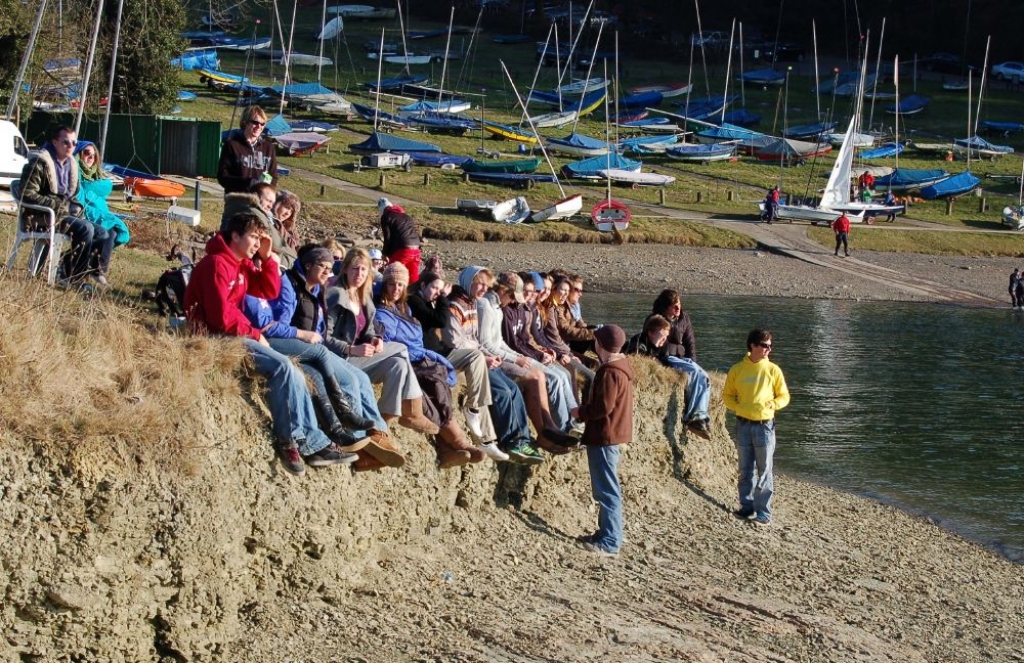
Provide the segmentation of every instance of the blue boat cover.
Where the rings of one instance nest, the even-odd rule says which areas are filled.
[[[215,70],[221,65],[216,51],[212,49],[187,52],[176,58],[170,59],[171,66],[186,71],[191,71],[197,69],[208,69]]]
[[[873,149],[860,153],[860,158],[866,160],[892,157],[903,152],[905,148],[903,144],[890,142]],[[877,179],[876,184],[877,187]]]
[[[415,164],[420,165],[440,167],[441,166],[450,164],[458,167],[474,158],[469,156],[419,152],[410,152],[409,154]]]
[[[557,144],[587,149],[600,149],[608,147],[608,142],[574,132],[564,138],[558,139],[559,138],[549,139],[549,142]]]
[[[731,154],[735,149],[735,145],[709,144],[687,144],[668,148],[667,153],[698,158],[719,156],[725,154]]]
[[[987,129],[996,131],[1009,132],[1024,131],[1024,124],[1015,122],[993,121],[982,121],[981,125]]]
[[[538,183],[556,183],[557,179],[554,175],[533,173],[526,174],[520,173],[468,173],[468,178],[472,181],[484,183],[501,184],[517,183],[531,181]]]
[[[738,125],[742,127],[747,127],[755,125],[759,123],[761,119],[760,114],[750,112],[745,109],[737,109],[735,110],[726,112],[723,119],[726,124]]]
[[[960,195],[972,191],[980,185],[981,180],[969,171],[955,175],[938,183],[922,188],[921,195],[924,199],[929,200],[937,198]]]
[[[562,171],[566,177],[587,178],[601,177],[600,171],[607,169],[618,169],[630,171],[639,171],[642,166],[641,162],[624,157],[614,152],[609,152],[608,154],[589,158],[569,163],[563,166]]]
[[[905,114],[920,110],[924,108],[930,103],[930,98],[918,95],[909,95],[899,101],[898,108],[896,104],[890,104],[886,106],[886,112],[893,113]]]
[[[423,152],[434,152],[439,153],[443,150],[438,146],[433,144],[399,137],[390,134],[375,132],[361,143],[349,144],[351,151],[372,153],[377,152],[393,152],[400,153]]]
[[[669,145],[677,143],[679,139],[675,134],[666,134],[662,135],[642,136],[624,139],[620,140],[618,144],[620,149],[628,149],[643,145],[647,146],[654,145]]]
[[[662,92],[652,91],[627,96],[619,99],[618,103],[620,107],[630,109],[651,107],[660,104],[664,98]]]
[[[964,147],[969,147],[973,149],[986,150],[998,153],[1008,154],[1014,152],[1014,148],[1010,146],[993,144],[977,135],[976,135],[969,138],[963,139],[956,139],[954,144]]]
[[[278,114],[269,120],[266,124],[264,130],[269,136],[277,136],[300,130],[293,127],[282,115]]]
[[[190,91],[184,90],[179,90],[177,97],[177,101],[193,101],[197,99],[196,93]]]
[[[772,67],[748,72],[741,77],[743,81],[751,83],[765,85],[781,83],[785,81],[785,73],[775,71]]]
[[[908,188],[922,183],[931,182],[950,175],[947,171],[940,169],[914,169],[898,168],[888,175],[883,176],[876,178],[875,183],[876,189],[883,189],[891,187],[900,188]]]
[[[329,132],[338,130],[338,125],[320,121],[312,120],[298,120],[292,119],[290,123],[293,131],[300,132]]]
[[[404,118],[406,122],[412,125],[420,125],[425,128],[430,129],[457,131],[468,131],[477,127],[476,121],[446,114],[431,113],[433,114],[416,115],[410,116]]]
[[[398,89],[405,85],[416,85],[424,83],[429,79],[426,75],[412,75],[382,79],[379,84],[382,91]],[[377,81],[363,82],[363,85],[369,89],[376,90],[378,86]]]
[[[821,122],[794,126],[782,132],[784,137],[797,139],[812,138],[834,131],[836,124],[835,122]]]
[[[767,135],[729,123],[724,123],[720,126],[716,127],[712,127],[698,133],[699,137],[711,138],[718,141],[737,140],[745,140],[765,137]]]
[[[619,126],[623,128],[641,128],[649,126],[665,125],[671,122],[669,118],[661,116],[661,117],[646,118],[625,122],[619,123]]]
[[[294,96],[301,97],[313,95],[328,94],[335,94],[335,92],[317,82],[311,83],[294,83],[285,85],[269,86],[271,90],[278,95],[283,94],[290,96]]]
[[[738,97],[734,95],[723,99],[721,96],[716,96],[700,98],[692,98],[686,103],[680,104],[678,107],[688,118],[698,120],[704,120],[720,114],[723,109],[735,101]]]
[[[377,109],[353,102],[352,105],[354,111],[362,118],[368,122],[373,123],[376,115],[376,121],[386,121],[394,124],[405,125],[405,120],[396,115]]]

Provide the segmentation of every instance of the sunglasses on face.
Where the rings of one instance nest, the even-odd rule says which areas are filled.
[[[260,127],[264,127],[266,123],[258,121],[252,120],[248,123],[254,126]]]
[[[772,348],[772,343],[765,343],[761,342],[763,343],[757,343],[757,345],[764,349],[769,350],[773,349]]]
[[[574,287],[573,289],[572,287],[572,292],[578,293],[582,293],[583,291],[583,289],[578,287]]]
[[[63,139],[59,142],[65,146],[68,147],[75,147],[77,144],[77,140]]]

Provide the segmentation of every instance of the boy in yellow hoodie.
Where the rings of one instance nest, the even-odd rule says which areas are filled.
[[[738,489],[740,508],[733,513],[743,520],[753,518],[758,525],[768,525],[772,520],[771,501],[773,494],[773,456],[775,448],[775,413],[789,404],[790,395],[781,369],[768,359],[772,346],[772,334],[768,330],[754,329],[747,336],[748,354],[729,370],[723,391],[724,406],[736,414],[736,443],[739,459]]]

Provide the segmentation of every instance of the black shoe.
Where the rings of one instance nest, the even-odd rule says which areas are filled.
[[[743,508],[737,509],[733,511],[733,515],[737,518],[743,520],[749,520],[755,516],[755,509],[747,507],[749,508]]]
[[[340,429],[336,429],[328,433],[328,436],[337,448],[343,452],[356,452],[361,450],[368,445],[371,440],[367,437],[359,439]]]
[[[579,437],[553,429],[546,429],[540,434],[545,440],[561,447],[572,449],[576,448],[581,445]]]
[[[357,430],[368,431],[376,426],[376,422],[366,417],[356,414],[348,396],[339,389],[330,389],[329,398],[338,418],[344,426],[351,430]]]
[[[304,458],[306,464],[312,467],[324,467],[333,465],[348,464],[354,463],[357,459],[356,454],[341,452],[332,445],[319,451]]]

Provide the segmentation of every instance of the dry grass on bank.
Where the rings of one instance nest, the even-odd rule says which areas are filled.
[[[850,236],[851,246],[858,249],[894,253],[918,253],[932,255],[984,257],[1024,257],[1024,247],[1020,235],[1007,231],[1003,235],[997,230],[990,234],[934,231],[926,230],[866,229],[859,231],[858,227],[853,227]],[[810,238],[828,247],[834,245],[834,233],[830,228],[812,227],[807,230]]]
[[[13,436],[51,454],[60,454],[73,463],[93,458],[126,466],[149,465],[163,470],[188,472],[197,459],[189,448],[204,445],[194,434],[196,414],[191,405],[206,395],[237,393],[244,352],[240,344],[230,341],[150,332],[138,323],[139,311],[126,303],[101,296],[85,300],[78,292],[49,287],[43,282],[18,278],[8,274],[0,278],[0,305],[7,314],[4,333],[0,337],[0,425]]]

